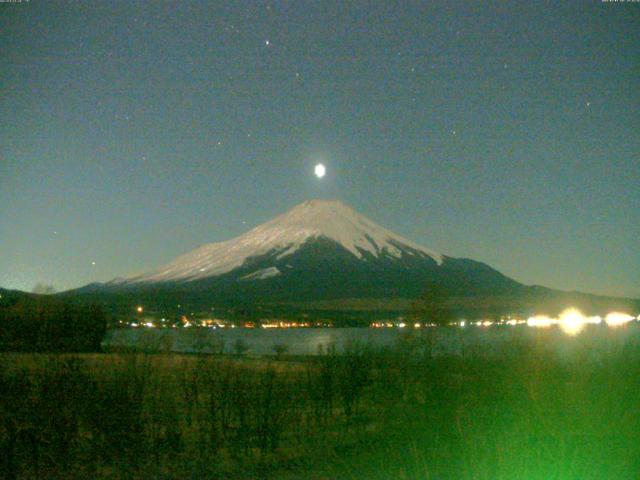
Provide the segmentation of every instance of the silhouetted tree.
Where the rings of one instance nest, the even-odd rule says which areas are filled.
[[[233,344],[232,349],[233,347],[233,352],[237,355],[244,355],[249,349],[249,347],[245,341],[239,338]]]
[[[288,347],[286,344],[282,343],[277,343],[272,346],[273,353],[274,352],[279,359],[281,357],[288,352]]]
[[[433,323],[439,325],[445,325],[454,320],[455,317],[449,305],[450,296],[448,290],[437,282],[432,282],[427,284],[420,299],[413,303],[410,313],[411,321],[426,322]]]
[[[101,342],[106,332],[107,321],[106,316],[101,307],[95,305],[79,306],[72,303],[53,298],[27,296],[7,305],[0,306],[0,350],[7,351],[38,352],[82,352],[99,351]]]

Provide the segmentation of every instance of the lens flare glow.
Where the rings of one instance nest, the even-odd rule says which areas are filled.
[[[551,317],[544,315],[535,315],[530,317],[526,320],[520,318],[506,317],[496,322],[489,320],[479,320],[473,321],[461,320],[455,324],[460,326],[471,325],[486,327],[493,325],[516,325],[525,324],[531,327],[542,328],[546,328],[557,325],[565,334],[572,336],[578,335],[588,325],[598,325],[604,322],[609,326],[614,327],[626,324],[636,320],[640,321],[640,314],[637,318],[626,313],[620,312],[610,312],[604,319],[600,316],[596,315],[592,316],[586,316],[578,309],[574,307],[566,308],[558,317]]]
[[[584,328],[587,322],[587,318],[578,310],[574,308],[570,308],[563,311],[560,315],[558,321],[560,328],[567,334],[573,336],[579,334]]]
[[[611,312],[605,317],[605,321],[608,326],[618,326],[623,325],[635,319],[634,317],[625,313],[619,312]]]
[[[537,327],[546,328],[551,326],[555,321],[551,318],[547,316],[541,315],[536,315],[538,316],[530,317],[527,321],[527,325],[531,327]]]
[[[320,179],[324,177],[326,173],[326,169],[324,165],[322,164],[317,164],[314,169],[314,174]]]

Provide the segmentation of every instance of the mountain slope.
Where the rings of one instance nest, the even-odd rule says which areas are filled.
[[[428,257],[437,263],[442,263],[442,256],[412,242],[381,227],[342,203],[337,201],[312,200],[302,203],[286,213],[232,240],[204,245],[179,257],[170,263],[153,271],[119,283],[127,284],[136,283],[196,280],[221,275],[243,266],[252,258],[267,255],[275,256],[277,260],[290,256],[311,240],[322,238],[334,241],[357,258],[388,256],[400,259],[404,253],[421,257]]]
[[[286,213],[231,240],[204,245],[153,271],[127,279],[116,279],[104,284],[91,284],[66,294],[90,297],[107,305],[116,303],[130,309],[132,304],[141,302],[150,307],[168,309],[180,305],[195,310],[208,310],[214,305],[248,305],[252,308],[262,305],[326,302],[354,299],[418,299],[436,290],[441,301],[449,303],[460,314],[471,312],[512,312],[527,308],[534,311],[539,306],[565,305],[573,299],[591,307],[617,304],[617,300],[522,285],[483,263],[468,259],[451,257],[433,252],[380,226],[338,201],[313,200],[300,204]]]
[[[426,283],[436,283],[452,293],[468,294],[504,292],[519,288],[520,284],[481,263],[465,259],[458,259],[439,254],[387,230],[338,201],[314,200],[305,202],[236,238],[227,241],[204,245],[151,272],[128,279],[113,281],[103,287],[118,290],[172,290],[206,293],[210,299],[309,300],[355,297],[420,297]]]

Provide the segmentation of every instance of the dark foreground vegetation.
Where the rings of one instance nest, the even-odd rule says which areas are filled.
[[[17,352],[99,352],[107,327],[107,318],[102,308],[92,304],[79,304],[47,295],[37,295],[0,290],[0,351]]]
[[[373,352],[355,344],[342,357],[331,354],[309,359],[263,358],[129,354],[60,355],[32,354],[1,354],[0,359],[0,478],[118,478],[453,479],[640,479],[640,351],[632,344],[598,356],[590,355],[588,336],[583,342],[583,352],[564,359],[545,349],[543,334],[538,341],[511,345],[502,351],[474,350],[457,357],[431,356],[429,336],[409,337],[394,350]]]

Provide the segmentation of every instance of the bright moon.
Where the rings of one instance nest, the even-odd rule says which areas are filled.
[[[326,170],[325,166],[322,164],[317,164],[315,167],[314,171],[315,175],[319,178],[321,178],[325,176]]]

